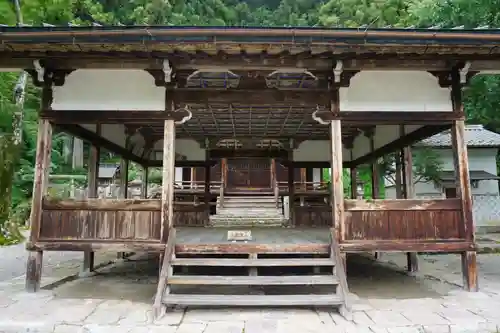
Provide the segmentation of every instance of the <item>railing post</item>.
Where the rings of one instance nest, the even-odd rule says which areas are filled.
[[[52,142],[52,126],[48,120],[40,119],[38,124],[37,147],[36,152],[35,171],[33,187],[32,206],[30,217],[30,222],[31,230],[29,240],[30,243],[35,243],[38,241],[42,220],[42,207],[43,197],[46,192],[50,165],[50,157]],[[29,292],[35,292],[39,290],[41,280],[43,251],[31,251],[29,255],[27,263],[26,282],[26,290]],[[45,87],[42,96],[42,103],[46,98],[46,89]]]

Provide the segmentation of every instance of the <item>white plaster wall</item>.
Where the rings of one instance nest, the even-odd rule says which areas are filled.
[[[178,185],[182,185],[183,177],[183,168],[181,167],[176,167],[175,169],[174,180]]]
[[[120,124],[101,124],[101,136],[109,141],[114,143],[120,146],[125,147],[125,142],[126,138],[124,125]],[[96,131],[96,124],[81,124],[81,126],[95,133]]]
[[[301,143],[293,152],[293,161],[298,161],[325,162],[329,162],[331,159],[330,140],[306,140]],[[343,161],[350,161],[350,155],[349,150],[343,148]]]
[[[316,182],[321,182],[321,168],[313,168],[312,173],[313,178],[313,182],[318,183]]]
[[[400,138],[399,131],[399,125],[378,125],[375,129],[374,145],[376,149],[380,148]],[[371,152],[370,139],[364,135],[361,134],[356,137],[354,141],[352,150],[354,159],[359,158]],[[414,125],[410,126],[405,126],[405,133],[408,134],[422,127],[421,125]]]
[[[53,99],[52,108],[55,110],[105,110],[109,111],[126,110],[165,110],[165,88],[155,86],[154,78],[147,72],[143,70],[131,69],[79,69],[69,74],[63,86],[53,88]]]
[[[350,83],[350,87],[344,88],[340,88],[340,111],[406,111],[410,112],[415,111],[452,111],[450,95],[448,88],[441,88],[436,77],[425,71],[361,71],[352,78]]]
[[[197,141],[190,139],[175,139],[175,153],[185,156],[186,160],[197,161],[204,161],[206,157],[206,153],[205,149],[202,149]],[[158,151],[163,151],[163,139],[156,141],[153,150]],[[156,159],[155,153],[151,157],[152,159]]]

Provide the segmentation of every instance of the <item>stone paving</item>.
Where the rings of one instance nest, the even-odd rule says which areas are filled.
[[[460,278],[460,273],[456,268],[460,261],[458,255],[420,256],[421,273],[412,278],[392,270],[406,260],[403,254],[384,254],[380,264],[362,258],[359,264],[349,264],[350,282],[354,300],[353,321],[346,321],[334,311],[326,309],[273,309],[269,308],[233,309],[174,309],[158,320],[153,320],[151,314],[151,298],[154,293],[156,281],[153,273],[157,273],[157,259],[152,268],[144,269],[146,260],[127,261],[100,269],[96,276],[72,281],[52,289],[29,294],[22,291],[24,284],[23,276],[0,284],[0,332],[79,333],[101,332],[140,333],[251,333],[366,332],[378,333],[433,332],[497,332],[500,322],[500,255],[479,255],[482,292],[468,293],[454,285]],[[455,278],[449,283],[441,280]],[[351,257],[350,262],[359,260]]]

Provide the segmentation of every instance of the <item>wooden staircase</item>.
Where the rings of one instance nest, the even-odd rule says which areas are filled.
[[[248,258],[230,258],[207,254],[204,258],[188,257],[177,257],[175,251],[175,229],[172,229],[163,256],[159,282],[154,304],[154,313],[157,318],[166,311],[167,307],[176,305],[187,306],[328,306],[337,307],[342,315],[350,320],[350,307],[348,297],[348,289],[344,266],[340,256],[340,251],[333,236],[330,254],[322,258],[316,257],[312,254],[308,257],[290,254],[286,257],[276,258],[269,258],[269,254],[247,253]],[[252,288],[281,288],[276,286],[298,286],[294,289],[294,294],[280,293],[275,290],[268,294],[264,293],[255,294],[244,288],[244,292],[235,292],[235,287]],[[182,286],[210,287],[210,294],[195,292],[181,293],[174,293],[175,289]],[[307,287],[327,286],[330,290],[316,293],[299,294],[296,289]],[[221,294],[211,293],[219,286],[231,286],[231,293],[225,292]],[[202,272],[193,273],[195,269],[208,270],[212,272],[219,272],[218,275],[207,275]],[[291,272],[291,268],[302,269],[301,275]],[[270,275],[268,270],[280,270],[279,275]],[[244,274],[234,275],[236,269]],[[188,271],[194,269],[186,274],[179,273]],[[258,274],[266,270],[263,274]]]

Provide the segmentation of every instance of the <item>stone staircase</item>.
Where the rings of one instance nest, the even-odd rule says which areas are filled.
[[[281,226],[287,222],[282,213],[281,202],[277,208],[274,196],[228,196],[224,198],[222,205],[219,198],[217,202],[217,213],[210,216],[210,224],[215,227],[267,227],[272,227]]]

